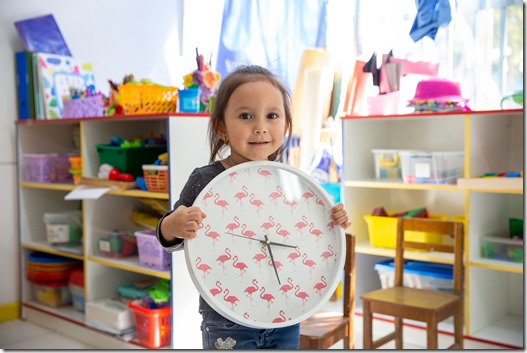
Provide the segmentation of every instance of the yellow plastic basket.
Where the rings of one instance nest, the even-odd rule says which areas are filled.
[[[123,108],[125,115],[143,114],[152,113],[162,113],[175,112],[178,95],[178,89],[175,87],[168,87],[156,84],[130,83],[119,86],[119,103]]]
[[[397,217],[388,217],[365,215],[364,218],[367,224],[370,244],[375,247],[395,249],[396,247]],[[438,233],[411,231],[405,231],[405,239],[408,241],[416,241],[437,244],[443,244],[443,235]],[[448,216],[429,214],[430,219],[447,220]],[[389,216],[397,213],[395,212],[387,212]]]

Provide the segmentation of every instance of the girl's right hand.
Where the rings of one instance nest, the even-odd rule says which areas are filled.
[[[163,236],[167,241],[171,241],[176,238],[191,239],[196,236],[196,232],[200,227],[201,222],[206,216],[199,207],[188,207],[181,205],[169,215],[162,220],[161,227],[161,232]]]

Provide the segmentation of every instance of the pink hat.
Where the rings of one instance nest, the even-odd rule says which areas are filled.
[[[417,83],[415,97],[408,102],[413,103],[419,101],[431,101],[429,100],[441,101],[465,102],[469,101],[461,96],[459,83],[441,78],[432,78],[423,80]]]

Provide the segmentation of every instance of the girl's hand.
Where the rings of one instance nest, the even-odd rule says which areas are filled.
[[[163,220],[161,224],[161,233],[166,241],[171,241],[176,238],[190,239],[194,238],[201,222],[206,216],[199,207],[188,207],[180,205],[176,210],[166,217]]]
[[[344,229],[345,229],[351,225],[351,222],[350,222],[343,204],[339,203],[332,207],[331,212],[331,217],[333,221],[335,224],[340,226]]]

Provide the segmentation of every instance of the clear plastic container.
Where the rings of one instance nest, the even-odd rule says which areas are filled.
[[[464,151],[436,152],[432,152],[400,151],[399,154],[401,158],[402,174],[403,182],[410,184],[456,184],[458,178],[463,177],[464,173]]]
[[[47,241],[52,245],[77,245],[81,243],[82,235],[82,212],[77,210],[75,211],[66,211],[58,213],[44,213],[43,220],[46,225],[47,237]]]

